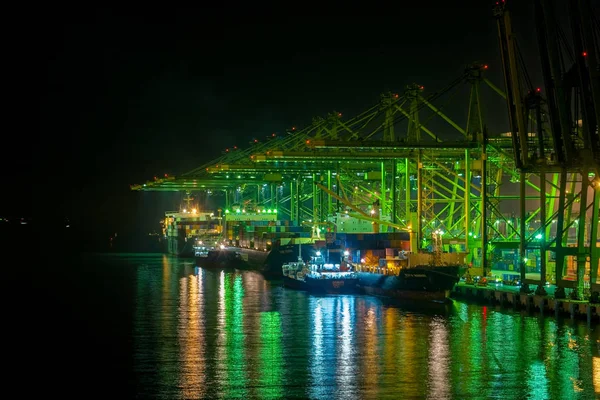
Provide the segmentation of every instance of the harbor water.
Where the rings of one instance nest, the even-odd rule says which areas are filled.
[[[600,394],[600,328],[568,319],[564,320],[454,301],[449,305],[400,303],[364,295],[335,295],[317,296],[284,288],[280,281],[267,281],[256,271],[195,269],[194,261],[158,254],[85,254],[68,261],[77,264],[78,279],[62,283],[62,288],[72,287],[72,300],[66,304],[69,332],[61,335],[54,346],[76,346],[64,360],[64,380],[76,375],[80,385],[69,390],[79,398],[87,398],[102,391],[120,397],[177,399],[182,398],[230,399],[234,398],[421,399],[593,399]]]

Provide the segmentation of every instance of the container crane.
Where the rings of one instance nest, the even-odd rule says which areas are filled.
[[[598,190],[593,190],[592,209],[592,226],[589,245],[586,245],[585,230],[581,228],[578,235],[577,249],[567,248],[563,242],[567,201],[567,173],[581,175],[580,207],[585,207],[588,200],[588,184],[593,187],[597,183],[589,181],[588,174],[593,173],[596,181],[600,176],[600,136],[597,128],[600,117],[600,72],[598,68],[598,47],[600,38],[598,24],[595,20],[590,0],[566,0],[572,32],[572,52],[575,62],[569,67],[565,68],[561,45],[565,46],[556,17],[553,3],[549,0],[534,0],[535,25],[545,90],[543,97],[540,89],[534,89],[519,56],[516,40],[512,28],[510,12],[506,0],[496,0],[492,11],[497,21],[500,50],[507,94],[507,103],[515,162],[520,173],[521,195],[520,258],[521,281],[525,283],[525,253],[527,244],[525,221],[525,187],[526,173],[540,174],[540,214],[545,215],[546,197],[546,172],[561,172],[555,240],[546,242],[544,237],[541,244],[541,278],[536,293],[545,294],[544,285],[546,274],[546,250],[553,250],[556,255],[556,268],[557,296],[565,295],[561,285],[565,256],[577,256],[577,281],[574,298],[582,298],[586,259],[591,261],[590,279],[594,285],[600,252],[594,247],[598,232],[598,211],[599,197]],[[536,123],[536,136],[529,135],[527,128],[530,119]],[[580,226],[585,226],[586,212],[580,213]],[[545,132],[546,116],[550,127],[550,136]],[[528,292],[528,285],[523,285],[522,290]],[[579,113],[582,121],[579,129]],[[524,79],[529,87],[523,86]]]

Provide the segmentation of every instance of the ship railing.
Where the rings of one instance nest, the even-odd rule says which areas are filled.
[[[316,279],[334,279],[351,278],[355,278],[357,273],[353,272],[340,271],[336,271],[334,272],[312,272],[312,273],[308,275]]]

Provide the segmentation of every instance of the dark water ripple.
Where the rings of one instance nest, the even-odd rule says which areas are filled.
[[[128,343],[116,362],[125,364],[131,394],[141,398],[273,399],[278,398],[350,399],[593,399],[600,393],[599,331],[569,320],[561,321],[488,307],[455,302],[450,305],[431,305],[399,304],[368,296],[315,296],[282,288],[280,282],[264,280],[260,274],[249,271],[194,270],[193,262],[161,255],[132,255],[90,255],[84,259],[105,286],[102,305],[111,304],[120,310],[120,317],[110,317],[110,339]]]

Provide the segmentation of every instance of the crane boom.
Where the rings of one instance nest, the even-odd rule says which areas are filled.
[[[366,213],[362,210],[354,205],[349,201],[339,196],[335,193],[323,185],[315,182],[315,185],[356,212],[356,214],[352,214],[353,217],[370,221],[374,223],[374,232],[377,233],[379,225],[383,225],[390,226],[397,229],[402,230],[408,231],[410,230],[401,225],[378,219],[373,217]]]

